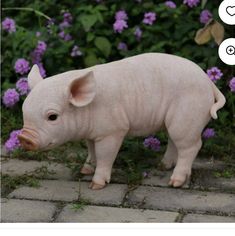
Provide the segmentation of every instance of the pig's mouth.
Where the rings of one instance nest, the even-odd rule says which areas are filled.
[[[51,141],[53,142],[51,142],[44,147],[40,149],[43,151],[47,151],[57,146],[55,143],[56,142]]]

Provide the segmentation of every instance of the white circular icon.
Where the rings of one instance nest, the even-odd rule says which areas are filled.
[[[224,0],[220,5],[219,7],[219,11],[218,12],[221,19],[224,23],[231,25],[235,25],[235,0]]]
[[[218,53],[221,60],[226,64],[231,65],[235,65],[235,38],[230,38],[225,40],[220,44]]]

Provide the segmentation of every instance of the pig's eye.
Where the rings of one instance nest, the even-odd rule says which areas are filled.
[[[56,114],[51,114],[48,116],[48,120],[53,121],[55,121],[58,117],[58,115]]]

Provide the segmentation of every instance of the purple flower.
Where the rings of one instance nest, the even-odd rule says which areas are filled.
[[[70,57],[75,57],[83,55],[82,54],[82,52],[80,51],[78,46],[77,45],[73,45],[75,46],[72,48],[72,51],[70,55],[72,56]]]
[[[11,108],[12,107],[18,102],[20,97],[18,92],[14,89],[9,89],[5,91],[3,97],[3,104],[7,107]]]
[[[116,20],[114,24],[113,23],[113,28],[115,32],[121,33],[125,28],[128,28],[127,22],[123,20]]]
[[[66,22],[71,23],[73,19],[72,15],[70,14],[72,13],[66,12],[63,14],[64,22]]]
[[[173,9],[176,8],[176,4],[172,1],[166,1],[165,4],[166,6]]]
[[[147,148],[149,148],[155,151],[159,151],[160,147],[160,141],[156,138],[152,136],[150,136],[144,140],[143,145]]]
[[[52,27],[55,23],[55,19],[50,19],[49,21],[48,19],[46,26],[49,34],[52,34]]]
[[[60,30],[64,30],[64,29],[69,27],[72,25],[67,21],[63,21],[62,24],[61,22],[59,26]]]
[[[142,36],[142,29],[141,31],[140,27],[137,26],[134,32],[135,37],[136,35],[137,40],[140,40]]]
[[[2,28],[8,32],[8,33],[12,33],[16,31],[15,21],[13,19],[9,18],[5,18],[2,22]]]
[[[200,15],[200,21],[202,24],[206,24],[212,17],[212,13],[208,10],[203,10]]]
[[[115,17],[116,20],[127,20],[128,18],[128,17],[125,11],[123,10],[119,10],[121,11],[116,12]]]
[[[21,130],[14,130],[16,131],[12,131],[10,134],[10,138],[6,141],[4,145],[7,151],[7,152],[11,152],[16,149],[20,147],[20,143],[18,137],[18,136],[21,132]]]
[[[144,16],[143,23],[148,25],[152,25],[153,23],[156,19],[156,13],[152,12],[148,12],[144,14]]]
[[[217,68],[217,67],[213,67],[207,70],[207,74],[212,81],[215,82],[220,79],[222,79],[220,78],[224,75],[223,74],[220,69]]]
[[[47,21],[47,27],[49,27],[55,24],[55,19],[51,18],[51,19]]]
[[[38,51],[36,52],[42,55],[44,54],[47,48],[47,44],[43,41],[38,41],[38,43],[36,49],[34,50]]]
[[[149,172],[145,171],[142,173],[143,177],[144,178],[148,178],[149,176]]]
[[[117,48],[122,51],[127,51],[128,50],[127,45],[126,43],[122,42],[119,43]]]
[[[41,32],[37,31],[39,32],[36,32],[36,37],[40,37],[41,36]]]
[[[22,75],[27,73],[30,69],[29,62],[23,58],[19,58],[21,59],[17,59],[17,61],[15,63],[14,68],[16,73],[18,73]]]
[[[35,64],[39,63],[42,59],[42,55],[41,54],[36,51],[38,50],[34,50],[31,54],[30,56],[31,56],[32,63]]]
[[[42,63],[43,62],[41,62],[37,63],[37,64],[39,68],[39,71],[42,77],[45,78],[46,76],[46,72]]]
[[[21,78],[17,81],[16,86],[17,90],[19,91],[20,95],[27,95],[29,93],[30,89],[28,83],[27,78]]]
[[[235,77],[234,77],[230,80],[229,85],[229,86],[232,92],[235,92]]]
[[[215,132],[213,128],[206,128],[203,132],[202,136],[204,139],[208,139],[214,137],[215,136]]]
[[[72,36],[69,34],[67,34],[63,31],[62,30],[59,34],[59,37],[65,41],[69,41],[72,40]]]
[[[31,54],[32,63],[35,64],[39,63],[40,62],[41,62],[43,54],[44,54],[47,48],[47,44],[43,41],[38,41],[38,43],[36,47],[32,53]]]
[[[184,0],[183,2],[184,4],[189,6],[190,8],[195,7],[200,3],[200,0]]]

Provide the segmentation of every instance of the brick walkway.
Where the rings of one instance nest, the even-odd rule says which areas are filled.
[[[46,166],[49,171],[54,173],[45,175],[40,180],[40,187],[33,187],[21,186],[11,192],[1,200],[1,221],[4,222],[235,222],[235,178],[226,179],[214,177],[213,171],[224,168],[224,164],[220,162],[209,162],[198,159],[194,165],[192,182],[188,185],[181,189],[170,188],[166,185],[172,171],[163,171],[153,170],[150,178],[144,179],[139,187],[131,188],[126,184],[121,171],[115,171],[112,179],[112,183],[102,190],[96,191],[88,189],[89,182],[91,177],[86,176],[79,181],[74,181],[71,170],[63,164],[49,163],[50,162],[27,161],[3,158],[1,161],[2,174],[6,174],[12,176],[19,176],[33,171],[38,168]]]

